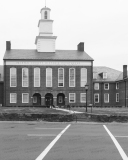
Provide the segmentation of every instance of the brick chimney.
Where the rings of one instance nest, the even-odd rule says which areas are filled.
[[[7,51],[11,50],[11,42],[10,41],[6,41],[6,49]]]
[[[123,65],[123,79],[126,78],[127,78],[127,65]]]
[[[84,51],[84,42],[80,42],[77,46],[77,50],[80,51]]]

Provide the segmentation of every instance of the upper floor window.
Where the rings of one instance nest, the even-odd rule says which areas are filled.
[[[99,90],[99,83],[94,83],[94,88],[95,90]]]
[[[62,68],[58,68],[58,87],[64,87],[64,69]]]
[[[80,74],[81,78],[81,87],[85,87],[85,86],[87,82],[87,69],[85,68],[81,68],[81,76]]]
[[[107,90],[109,90],[109,83],[105,83],[104,85],[104,89]]]
[[[95,93],[94,96],[94,103],[99,103],[99,94]]]
[[[29,77],[28,72],[28,68],[22,68],[22,87],[28,87],[29,83]]]
[[[82,103],[86,103],[86,93],[81,93],[80,96],[80,102]]]
[[[17,103],[17,94],[15,93],[10,93],[10,103]]]
[[[47,11],[45,11],[44,14],[44,19],[47,19]]]
[[[16,87],[17,85],[17,69],[15,68],[10,68],[10,87]]]
[[[104,95],[104,101],[105,103],[109,103],[109,95],[110,94],[106,93]]]
[[[107,72],[103,72],[103,79],[107,79]]]
[[[34,87],[40,87],[40,68],[34,68]]]
[[[52,68],[47,68],[46,71],[46,87],[52,87]]]
[[[69,71],[69,87],[75,87],[75,68],[70,68]]]
[[[69,93],[69,103],[75,103],[76,99],[76,97],[75,93]]]
[[[117,82],[116,85],[116,89],[119,89],[119,82]]]

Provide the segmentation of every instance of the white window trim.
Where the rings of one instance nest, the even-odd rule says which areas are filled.
[[[109,89],[109,83],[104,83],[104,90],[110,90]],[[107,89],[105,88],[105,84],[108,84],[108,88]]]
[[[52,87],[52,68],[46,68],[46,87]],[[51,69],[51,86],[48,86],[47,81],[47,70],[50,69]]]
[[[86,93],[80,93],[80,102],[82,103],[86,103],[86,99],[86,97],[85,99],[85,101],[82,101],[82,95],[85,95],[85,97],[87,96],[86,95]]]
[[[116,89],[119,89],[119,82],[117,82],[116,85]],[[118,88],[117,86],[118,83]]]
[[[75,75],[76,77],[75,72],[75,68],[69,68],[69,87],[75,87],[75,82],[76,84],[75,79]],[[70,81],[70,70],[73,69],[74,71],[74,86],[71,86]]]
[[[27,68],[22,68],[22,87],[29,87],[29,69]],[[23,70],[26,69],[27,69],[28,73],[27,86],[23,86]]]
[[[17,103],[17,93],[10,93],[10,103]],[[16,101],[14,102],[12,102],[11,95],[14,94],[16,95]]]
[[[76,94],[74,93],[69,93],[69,99],[69,103],[76,103]],[[72,94],[74,94],[74,102],[71,102],[70,99],[71,101],[70,96]]]
[[[35,69],[34,67],[34,87],[38,87],[40,87],[40,68],[36,67]],[[36,85],[36,84],[35,81],[36,83],[35,78],[35,70],[38,69],[39,69],[39,85],[37,86]]]
[[[29,97],[29,93],[22,93],[22,103],[29,103]],[[23,95],[27,95],[28,97],[27,96],[28,100],[27,102],[25,102],[23,100]]]
[[[58,87],[64,87],[64,68],[58,68]],[[63,71],[63,86],[59,86],[59,70],[62,69]]]
[[[94,83],[94,90],[99,90],[99,83]],[[95,84],[98,84],[98,89],[95,88]]]
[[[104,103],[109,103],[109,94],[107,93],[104,94]],[[106,94],[108,94],[108,101],[105,101],[105,95]]]
[[[116,93],[116,102],[119,102],[119,93]],[[118,99],[117,101],[117,97],[118,95]]]
[[[94,95],[94,103],[99,103],[99,95],[100,94],[96,93]],[[95,96],[97,96],[98,94],[98,102],[95,101]]]
[[[15,67],[11,67],[13,68],[10,68],[10,87],[17,87],[17,69]],[[11,77],[12,73],[12,69],[15,69],[16,71],[16,85],[14,86],[11,85],[12,83],[11,79],[12,81]]]
[[[84,87],[85,87],[85,86],[87,83],[87,68],[81,68],[80,71],[80,87]],[[86,83],[82,86],[82,69],[86,69]]]

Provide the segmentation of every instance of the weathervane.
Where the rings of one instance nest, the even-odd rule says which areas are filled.
[[[45,1],[45,8],[46,6],[46,0]]]

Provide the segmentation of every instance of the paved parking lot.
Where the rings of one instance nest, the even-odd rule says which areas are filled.
[[[26,122],[0,122],[0,159],[3,160],[62,160],[111,160],[109,159],[115,160],[119,160],[123,159],[124,160],[128,159],[127,157],[128,153],[128,123],[124,124],[112,123],[108,124],[88,123],[60,123]]]

